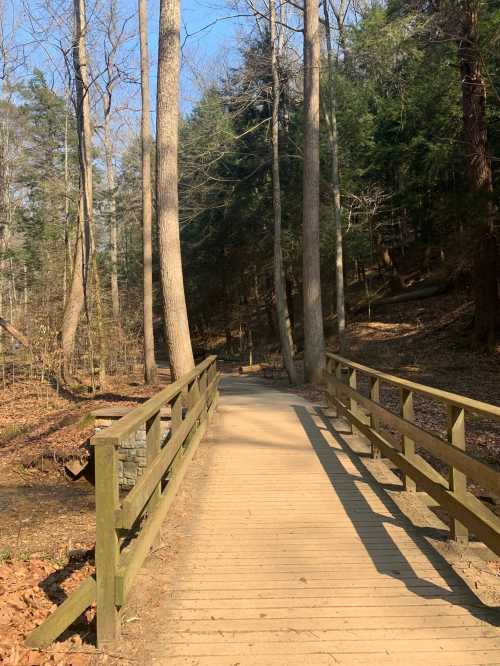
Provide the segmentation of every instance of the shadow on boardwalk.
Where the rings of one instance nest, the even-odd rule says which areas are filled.
[[[343,435],[348,433],[336,430],[332,423],[332,418],[326,415],[321,408],[315,407],[313,413],[300,404],[292,406],[317,456],[352,524],[378,572],[383,575],[392,577],[404,583],[408,590],[424,599],[441,599],[466,609],[477,618],[494,626],[500,626],[500,614],[497,609],[488,608],[481,603],[452,569],[448,562],[425,540],[424,536],[435,530],[415,527],[399,509],[362,463],[358,454],[352,450]],[[450,589],[420,577],[389,532],[389,526],[402,528],[406,539],[411,540],[431,566],[437,570]],[[363,486],[368,487],[392,516],[380,515],[372,509],[368,500],[361,490]],[[330,434],[336,444],[332,447],[325,436],[325,431]],[[353,467],[356,473],[350,473],[348,467]],[[342,459],[349,464],[343,464]]]

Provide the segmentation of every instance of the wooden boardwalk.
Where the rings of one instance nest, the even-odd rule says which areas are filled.
[[[195,493],[196,510],[183,517],[186,536],[173,560],[164,563],[175,571],[155,612],[155,634],[140,662],[176,666],[318,666],[338,664],[409,666],[430,665],[500,664],[500,636],[494,611],[485,609],[441,557],[429,545],[370,476],[357,456],[351,453],[342,421],[324,419],[310,403],[290,392],[279,392],[249,377],[227,377],[222,384],[220,405],[206,446],[210,447],[203,485]]]

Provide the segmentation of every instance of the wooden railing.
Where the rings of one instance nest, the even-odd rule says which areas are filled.
[[[500,556],[500,519],[467,489],[467,478],[500,498],[500,472],[469,454],[465,448],[465,428],[467,415],[473,415],[500,421],[499,407],[383,373],[332,353],[326,352],[326,375],[328,395],[339,416],[343,417],[371,442],[372,457],[384,456],[392,461],[403,473],[404,486],[407,491],[415,491],[417,486],[433,498],[449,515],[451,521],[450,532],[451,538],[464,544],[468,543],[469,531]],[[447,409],[447,440],[414,424],[414,394],[421,394],[440,402]],[[399,415],[380,404],[381,384],[387,384],[400,390]],[[415,447],[424,449],[449,467],[448,480],[419,454]],[[362,377],[367,379],[366,396],[358,389]]]
[[[87,578],[75,592],[42,624],[27,637],[26,644],[31,647],[43,647],[52,642],[89,606],[96,600],[98,645],[119,637],[119,609],[125,602],[135,576],[145,560],[177,491],[189,463],[207,427],[207,422],[217,403],[219,374],[216,368],[216,356],[211,356],[197,366],[194,370],[127,414],[111,426],[95,435],[91,441],[95,454],[96,544],[95,554],[96,576]],[[117,470],[118,446],[145,423],[147,466],[135,486],[124,497],[120,498]],[[161,410],[166,406],[171,406],[170,429],[163,442],[160,427]]]

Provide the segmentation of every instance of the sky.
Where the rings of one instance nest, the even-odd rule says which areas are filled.
[[[227,19],[236,14],[230,5],[230,0],[181,0],[181,32],[182,54],[181,85],[181,113],[188,114],[199,97],[202,86],[220,77],[225,64],[237,62],[237,34],[241,24],[242,18]],[[3,7],[6,31],[16,34],[16,42],[27,46],[24,52],[28,54],[28,72],[36,67],[43,70],[50,85],[62,89],[64,71],[56,44],[58,39],[55,33],[44,32],[48,23],[44,8],[45,0],[0,0],[0,13]],[[148,0],[149,19],[148,24],[151,68],[151,87],[153,111],[155,103],[159,0]],[[135,32],[137,24],[137,0],[117,0],[120,14],[129,18],[130,32]],[[138,67],[139,57],[138,35],[133,34],[130,43],[130,59],[134,61],[134,67]],[[66,17],[61,16],[53,19],[57,29],[68,32],[72,29]],[[69,0],[50,0],[53,7],[64,7],[67,11],[72,4]],[[92,23],[92,11],[96,0],[87,0],[87,18]],[[35,18],[27,19],[26,6]],[[106,0],[97,0],[105,5]],[[122,89],[124,95],[130,94]]]

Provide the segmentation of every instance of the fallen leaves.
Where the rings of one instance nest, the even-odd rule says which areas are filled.
[[[94,569],[89,560],[76,560],[69,562],[64,568],[58,568],[55,564],[42,559],[34,558],[26,561],[16,560],[7,560],[0,564],[0,662],[12,666],[88,666],[95,652],[91,643],[83,644],[82,636],[92,638],[92,623],[94,612],[91,608],[78,620],[76,626],[80,631],[42,651],[30,649],[24,646],[24,640],[27,634],[46,619],[55,609]]]

